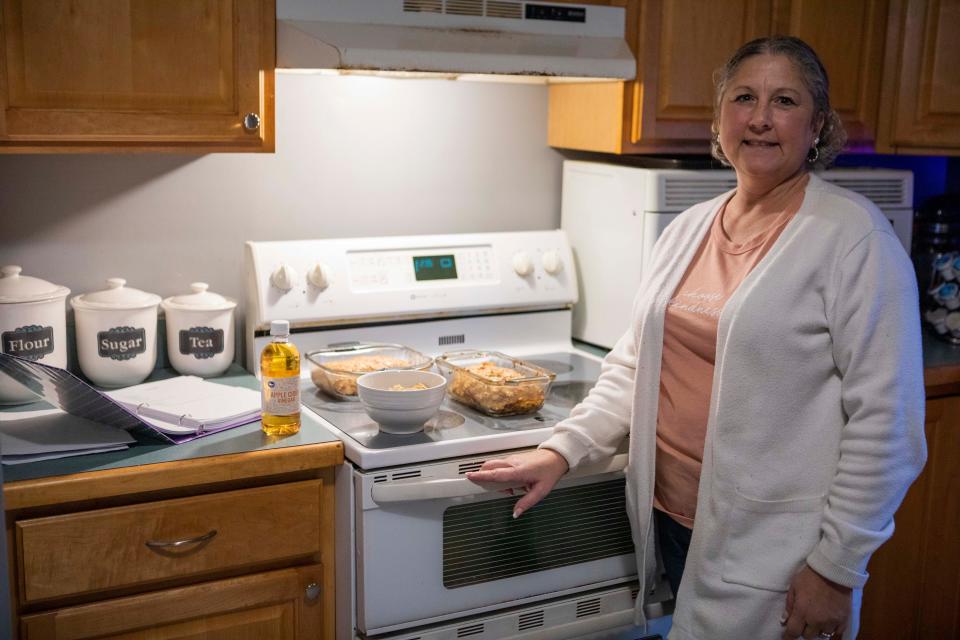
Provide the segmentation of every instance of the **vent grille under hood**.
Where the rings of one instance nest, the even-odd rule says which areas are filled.
[[[277,0],[277,66],[281,69],[368,71],[453,74],[501,74],[540,77],[547,80],[633,79],[637,63],[624,39],[624,8],[512,0]]]

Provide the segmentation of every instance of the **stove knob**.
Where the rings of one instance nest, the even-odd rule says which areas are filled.
[[[297,279],[297,274],[292,268],[285,264],[281,264],[281,266],[272,274],[270,279],[273,286],[285,292],[290,290],[296,285]]]
[[[515,273],[521,276],[526,276],[532,273],[533,269],[533,264],[530,258],[526,252],[520,251],[513,256],[512,265]]]
[[[307,278],[310,283],[318,289],[322,291],[329,287],[332,282],[331,271],[327,265],[316,263],[308,273]]]
[[[563,268],[563,263],[557,251],[555,250],[549,250],[542,253],[541,260],[544,270],[551,275],[557,275]]]

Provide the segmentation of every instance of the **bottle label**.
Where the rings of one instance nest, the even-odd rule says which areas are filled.
[[[281,377],[270,377],[264,376],[262,380],[262,408],[264,413],[279,416],[292,415],[300,412],[299,385],[299,376]]]

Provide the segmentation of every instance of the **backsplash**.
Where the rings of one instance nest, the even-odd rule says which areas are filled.
[[[547,229],[559,226],[561,155],[546,145],[547,90],[545,86],[289,74],[277,74],[276,154],[134,155],[104,154],[0,156],[0,207],[5,222],[0,242],[0,263],[22,265],[25,273],[71,288],[71,295],[102,289],[108,277],[123,277],[133,287],[165,297],[188,292],[190,282],[205,281],[214,291],[241,301],[236,320],[242,326],[244,294],[242,276],[243,242],[252,240]]]

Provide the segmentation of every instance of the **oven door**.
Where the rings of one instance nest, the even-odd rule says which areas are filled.
[[[487,490],[465,479],[465,472],[478,468],[484,460],[472,458],[355,474],[357,573],[357,625],[366,635],[373,635],[633,580],[637,577],[634,550],[625,504],[623,468],[627,457],[622,453],[606,463],[582,469],[566,477],[542,502],[515,521],[511,516],[518,497]]]

